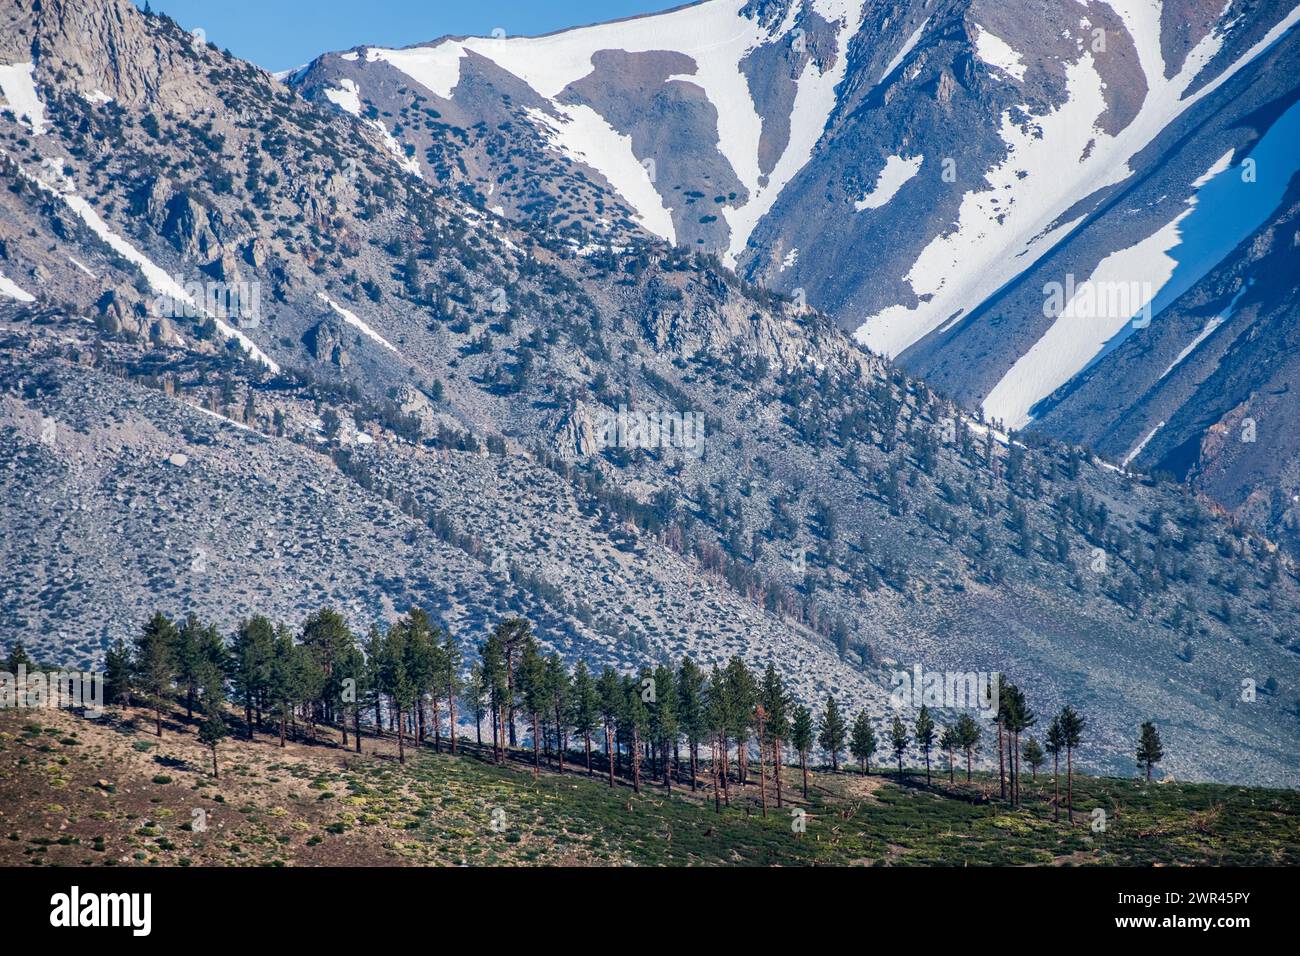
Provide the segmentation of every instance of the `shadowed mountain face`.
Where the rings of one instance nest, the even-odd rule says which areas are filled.
[[[620,246],[638,228],[689,248],[713,252],[751,281],[798,297],[988,419],[1088,444],[1139,469],[1175,473],[1293,548],[1299,522],[1296,450],[1284,420],[1275,418],[1226,465],[1220,433],[1276,410],[1265,398],[1292,372],[1288,358],[1246,362],[1250,350],[1234,349],[1262,312],[1287,325],[1294,286],[1259,273],[1260,245],[1285,246],[1289,189],[1300,166],[1300,110],[1292,109],[1300,82],[1300,7],[1286,0],[1245,4],[1206,0],[1030,3],[974,0],[709,0],[665,13],[540,37],[450,38],[403,50],[364,48],[324,56],[291,79],[304,95],[389,122],[430,172],[447,177],[484,208]],[[449,162],[429,110],[460,132],[460,147]],[[1226,468],[1247,484],[1230,488],[1215,476]]]
[[[225,630],[257,611],[294,623],[328,602],[360,630],[421,604],[474,644],[495,619],[522,612],[565,657],[621,667],[689,652],[706,666],[734,655],[780,667],[800,699],[884,712],[898,671],[1008,674],[1044,714],[1069,700],[1090,716],[1087,765],[1130,773],[1133,731],[1143,719],[1159,720],[1175,775],[1296,783],[1299,584],[1292,560],[1188,488],[1125,473],[1071,443],[1011,440],[850,337],[828,316],[745,281],[714,257],[681,248],[691,216],[722,246],[768,196],[775,208],[806,170],[788,157],[810,134],[799,105],[851,87],[856,56],[889,83],[966,28],[955,7],[879,14],[870,33],[834,4],[701,5],[665,17],[730,17],[671,28],[719,41],[768,91],[757,127],[719,97],[742,86],[717,62],[663,46],[671,20],[645,18],[637,44],[504,55],[472,40],[445,54],[381,50],[323,58],[290,86],[116,0],[0,1],[5,108],[0,122],[0,434],[4,447],[0,632],[21,636],[40,657],[80,664],[136,630],[154,608],[212,618]],[[1263,374],[1287,327],[1257,297],[1281,295],[1274,267],[1295,257],[1282,224],[1211,271],[1204,303],[1114,345],[1102,362],[1134,362],[1132,350],[1178,320],[1191,330],[1234,288],[1232,268],[1260,273],[1232,308],[1257,328],[1221,352]],[[553,144],[577,135],[592,152],[624,140],[690,157],[700,172],[632,159],[604,170],[576,163]],[[863,217],[891,209],[929,168],[908,151],[855,194]],[[1252,473],[1225,437],[1215,449],[1201,442],[1188,469],[1228,489]],[[684,116],[715,123],[712,139],[652,123],[618,97],[615,79]],[[1219,372],[1201,363],[1221,350],[1220,328],[1165,377],[1169,405]],[[1169,418],[1147,447],[1176,458],[1202,420]],[[1279,362],[1259,400],[1286,415],[1285,367]],[[635,170],[661,199],[657,213],[632,184]],[[897,36],[900,45],[868,55],[866,39]],[[652,225],[673,230],[676,246],[650,237]],[[795,88],[769,74],[783,57]],[[569,63],[585,55],[606,83]],[[764,42],[736,41],[733,20]],[[754,144],[752,165],[727,149]]]

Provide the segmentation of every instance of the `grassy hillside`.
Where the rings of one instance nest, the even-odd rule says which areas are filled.
[[[522,761],[499,768],[480,758],[472,743],[455,757],[425,747],[399,766],[391,742],[366,739],[361,757],[337,747],[337,734],[280,748],[272,737],[226,740],[219,749],[220,779],[212,779],[210,754],[180,713],[170,716],[161,739],[153,735],[150,714],[129,710],[89,722],[63,711],[0,712],[0,865],[811,865],[1040,865],[1299,864],[1300,794],[1293,791],[1084,777],[1075,778],[1075,826],[1052,822],[1050,773],[1024,785],[1024,809],[1013,812],[996,800],[996,777],[949,789],[941,772],[927,788],[922,773],[908,775],[901,786],[893,775],[814,772],[808,801],[801,799],[797,767],[783,777],[787,806],[762,818],[757,785],[732,788],[732,807],[715,814],[711,794],[646,785],[641,794],[572,772],[544,772],[536,779]],[[794,833],[793,809],[806,812],[806,833]],[[1093,830],[1095,807],[1106,810],[1105,831]]]

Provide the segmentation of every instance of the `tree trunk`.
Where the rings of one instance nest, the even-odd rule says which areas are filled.
[[[540,772],[540,750],[539,727],[539,716],[535,711],[532,716],[533,739],[534,765],[533,775],[536,779]]]
[[[286,715],[282,712],[280,717],[279,728],[279,739],[280,747],[283,748],[286,746]]]
[[[362,753],[360,714],[360,707],[355,707],[353,713],[355,751],[358,755]]]
[[[584,748],[585,752],[587,769],[589,777],[593,776],[591,744],[590,731],[584,731]]]
[[[692,741],[688,745],[688,755],[690,767],[692,793],[698,790],[697,770],[697,743]]]
[[[455,755],[457,751],[456,705],[456,698],[450,685],[448,689],[449,695],[449,724],[450,752]]]
[[[161,738],[162,734],[161,723],[161,705],[155,706],[156,730],[156,736]]]
[[[254,735],[252,709],[251,701],[246,704],[246,721],[248,736],[248,738],[251,742],[254,738]]]
[[[1067,804],[1068,818],[1071,825],[1073,824],[1072,789],[1072,748],[1067,747]]]
[[[212,753],[213,775],[214,779],[219,779],[219,772],[217,756],[217,747],[214,743],[211,748]]]
[[[397,709],[397,730],[399,754],[399,763],[404,764],[405,760],[405,746],[404,737],[405,729],[403,723],[403,711],[399,706]]]
[[[773,762],[775,782],[776,803],[777,809],[781,809],[783,805],[781,770],[783,761],[782,742],[778,739],[774,740],[773,755]]]
[[[631,768],[633,780],[634,792],[639,793],[640,774],[641,764],[641,742],[638,729],[634,727],[632,745],[630,749]]]
[[[968,747],[966,750],[966,759],[967,783],[971,783],[972,777],[971,765],[972,763],[972,750]]]
[[[1059,822],[1059,753],[1054,753],[1054,799],[1053,803],[1054,813],[1054,822]]]
[[[435,741],[435,753],[441,753],[441,713],[440,702],[435,698],[432,703],[433,721]]]
[[[608,760],[608,783],[612,789],[615,785],[614,754],[610,722],[606,721],[605,726],[605,730],[606,752]]]
[[[999,722],[998,728],[999,764],[1000,788],[1000,798],[1005,800],[1007,796],[1004,759],[1003,727]]]
[[[803,782],[803,796],[806,801],[808,798],[808,793],[809,785],[808,780],[807,751],[800,751],[800,759]]]

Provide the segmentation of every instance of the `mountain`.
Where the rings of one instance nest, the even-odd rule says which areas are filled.
[[[51,659],[92,663],[157,608],[213,619],[225,632],[258,611],[295,625],[323,603],[339,607],[358,631],[421,604],[472,644],[499,618],[519,612],[566,658],[622,667],[689,652],[706,666],[734,655],[778,665],[801,700],[884,712],[898,671],[1003,672],[1020,683],[1041,715],[1069,701],[1089,715],[1087,765],[1130,773],[1135,727],[1160,720],[1171,773],[1261,783],[1296,782],[1299,581],[1292,558],[1191,488],[1124,470],[1080,446],[1028,432],[1016,441],[859,342],[807,303],[748,282],[716,256],[657,239],[590,169],[520,153],[499,171],[518,132],[500,128],[546,103],[482,88],[512,119],[475,131],[405,80],[390,76],[393,96],[426,96],[420,127],[430,144],[409,152],[414,107],[371,108],[366,84],[310,87],[321,71],[383,61],[327,57],[287,83],[196,40],[165,17],[144,15],[124,0],[0,0],[4,47],[0,217],[0,439],[4,444],[0,627]],[[834,8],[799,16],[778,5],[745,8],[756,24],[802,23],[809,58],[799,76],[830,76],[843,61]],[[506,84],[466,41],[462,68]],[[638,437],[605,430],[618,416],[647,416]],[[490,194],[519,204],[503,216],[483,207]],[[711,3],[669,16],[717,16]]]
[[[629,227],[720,256],[749,280],[808,301],[866,344],[992,420],[1091,446],[1133,467],[1185,479],[1295,551],[1300,523],[1300,462],[1288,416],[1294,362],[1285,348],[1295,312],[1293,259],[1300,83],[1300,8],[1292,3],[1199,0],[1032,3],[973,0],[710,0],[664,13],[537,37],[446,38],[406,49],[361,48],[323,56],[291,78],[299,91],[382,124],[424,170],[455,183],[467,198],[500,215],[623,244]],[[1224,442],[1246,417],[1256,422],[1258,441]],[[460,140],[452,157],[439,143],[446,128]]]

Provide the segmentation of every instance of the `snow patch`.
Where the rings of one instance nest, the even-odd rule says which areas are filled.
[[[29,62],[4,65],[0,65],[0,92],[5,100],[4,110],[14,115],[15,121],[26,119],[33,135],[38,136],[43,134],[45,130],[44,110],[36,91],[34,80],[34,63]]]
[[[24,290],[2,273],[0,273],[0,296],[4,296],[25,303],[35,302],[35,297]]]
[[[976,55],[987,64],[1012,76],[1018,81],[1023,81],[1026,67],[1020,54],[1004,41],[976,23],[975,27]]]
[[[910,158],[892,155],[887,160],[872,190],[854,203],[855,210],[860,211],[880,208],[892,200],[902,186],[918,174],[924,159],[923,154]]]
[[[630,136],[619,133],[597,112],[585,104],[557,105],[557,110],[564,115],[557,117],[531,107],[527,113],[552,134],[552,144],[573,159],[591,167],[603,175],[611,185],[635,210],[634,219],[649,231],[671,242],[675,242],[675,230],[672,219],[647,170],[634,154]]]

